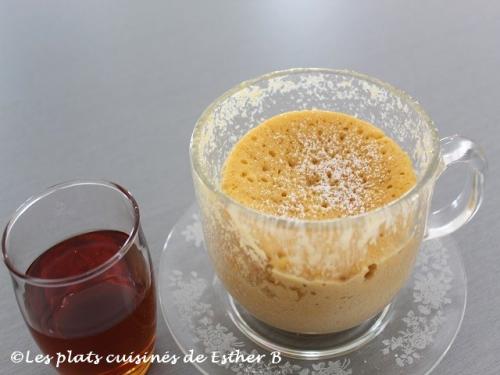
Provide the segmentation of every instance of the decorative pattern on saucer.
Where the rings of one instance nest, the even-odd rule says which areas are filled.
[[[401,367],[412,364],[416,361],[421,359],[421,352],[431,344],[440,327],[446,319],[443,309],[446,304],[451,304],[452,300],[448,295],[453,279],[453,275],[447,261],[449,257],[444,247],[438,247],[435,242],[430,242],[421,249],[417,262],[413,283],[413,301],[416,305],[416,309],[410,309],[402,320],[407,328],[397,335],[382,341],[385,347],[382,351],[385,356],[394,352],[397,365]]]
[[[220,363],[211,365],[220,367],[220,373],[272,375],[345,375],[368,374],[398,374],[402,372],[410,374],[428,374],[442,357],[451,344],[460,324],[465,304],[465,279],[460,258],[450,265],[450,248],[435,240],[426,242],[420,251],[412,279],[395,301],[392,320],[380,335],[358,351],[345,356],[321,361],[302,361],[283,357],[279,363],[273,364],[267,355],[262,362],[251,363]],[[161,297],[169,297],[168,306],[179,320],[178,329],[170,329],[181,347],[186,351],[190,349],[210,355],[214,352],[225,354],[235,351],[245,355],[266,353],[245,337],[232,323],[217,303],[218,296],[213,290],[213,270],[200,272],[195,268],[181,267],[164,272],[163,259],[160,267]],[[200,270],[210,269],[208,257],[203,247],[203,233],[198,214],[192,208],[181,221],[183,227],[175,228],[170,241],[178,241],[171,246],[167,243],[164,254],[183,247],[184,257],[196,254],[200,259]],[[184,345],[187,341],[193,342],[191,348]],[[165,316],[168,324],[171,317]],[[178,335],[185,335],[182,341]],[[164,314],[166,310],[162,298]],[[459,271],[457,276],[454,269]],[[171,267],[175,266],[169,261]]]

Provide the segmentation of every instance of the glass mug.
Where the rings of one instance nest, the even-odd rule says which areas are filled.
[[[208,107],[197,122],[191,139],[190,152],[194,184],[201,215],[206,247],[218,277],[232,297],[251,315],[272,328],[300,334],[332,334],[357,327],[383,311],[409,278],[421,242],[451,233],[467,222],[475,213],[481,203],[486,163],[482,153],[472,141],[458,136],[449,137],[439,140],[435,125],[417,102],[401,91],[376,79],[355,72],[323,69],[293,69],[268,74],[253,80],[244,82],[225,93]],[[221,172],[228,153],[244,134],[267,119],[282,112],[314,109],[346,113],[374,124],[400,145],[411,158],[417,178],[415,187],[398,199],[383,207],[356,216],[325,220],[304,220],[268,215],[243,206],[223,193],[220,188]],[[463,192],[449,206],[430,214],[430,204],[435,182],[446,167],[455,163],[465,163],[470,169],[472,177]]]
[[[10,272],[18,305],[30,331],[41,350],[52,357],[51,364],[56,366],[58,353],[66,356],[56,369],[62,374],[77,374],[136,375],[145,374],[149,366],[148,355],[152,353],[155,340],[156,314],[155,290],[149,252],[140,224],[139,208],[135,200],[127,190],[113,183],[95,180],[65,182],[52,187],[43,193],[28,200],[17,210],[7,225],[3,235],[2,246],[4,260]],[[97,358],[93,355],[85,362],[69,363],[69,350],[74,358],[91,352],[103,357],[98,363],[91,363]],[[144,355],[146,360],[138,364],[121,360],[118,355]]]

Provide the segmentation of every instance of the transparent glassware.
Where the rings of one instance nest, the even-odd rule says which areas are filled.
[[[44,192],[27,200],[14,214],[4,230],[2,245],[4,261],[10,272],[17,301],[23,317],[40,349],[46,354],[53,356],[52,365],[56,365],[58,353],[68,356],[68,351],[72,350],[72,355],[94,353],[103,357],[98,363],[62,361],[56,369],[60,374],[106,374],[110,375],[129,374],[145,374],[149,366],[147,360],[140,364],[119,362],[105,357],[123,354],[147,355],[153,351],[155,339],[156,317],[155,287],[148,247],[140,225],[139,207],[130,193],[119,185],[110,182],[95,180],[79,180],[55,185]],[[72,241],[62,252],[53,250],[55,245],[68,244],[67,240]],[[101,256],[105,251],[109,251],[107,259]]]
[[[293,334],[270,328],[247,313],[231,298],[215,275],[212,267],[206,266],[210,261],[208,254],[205,250],[198,206],[194,203],[179,219],[168,236],[160,260],[158,277],[159,299],[164,319],[175,341],[184,354],[188,354],[190,350],[201,353],[219,352],[226,355],[238,351],[245,354],[265,354],[264,360],[252,364],[239,362],[228,365],[219,361],[207,361],[194,365],[204,374],[230,375],[267,374],[309,374],[404,375],[428,375],[444,356],[458,333],[464,314],[467,296],[465,272],[461,254],[465,250],[458,247],[452,236],[425,241],[419,249],[412,276],[391,302],[387,320],[380,320],[387,325],[374,337],[370,337],[370,331],[365,331],[368,342],[362,345],[362,332],[366,325],[373,327],[373,322],[368,322],[345,333],[314,335]],[[283,358],[279,363],[272,364],[270,351],[280,351]],[[350,349],[342,344],[342,337],[356,349],[346,353]],[[241,328],[242,323],[247,324],[252,333]]]
[[[486,162],[480,149],[470,140],[457,136],[440,139],[433,122],[417,102],[401,91],[376,79],[354,72],[323,69],[294,69],[272,73],[243,83],[228,91],[208,107],[197,122],[190,145],[193,179],[201,216],[205,242],[217,276],[236,303],[238,326],[248,337],[271,350],[277,340],[290,332],[302,335],[304,351],[293,349],[294,357],[321,358],[316,346],[318,335],[337,334],[340,338],[337,344],[329,338],[332,348],[327,353],[343,353],[360,346],[384,328],[389,304],[408,279],[422,241],[451,233],[467,222],[476,212],[482,200]],[[302,220],[268,215],[243,206],[220,191],[221,170],[228,154],[236,142],[249,130],[269,118],[282,112],[312,109],[342,112],[372,123],[397,142],[410,155],[417,178],[416,186],[400,198],[381,208],[355,216],[330,220]],[[468,164],[471,177],[460,195],[447,207],[431,213],[430,204],[435,183],[445,168],[454,163]],[[360,335],[358,327],[368,325]],[[307,337],[315,337],[308,347]],[[258,323],[244,316],[254,317]]]

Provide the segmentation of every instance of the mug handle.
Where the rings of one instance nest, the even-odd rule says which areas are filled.
[[[462,163],[467,165],[471,172],[472,178],[468,180],[464,188],[450,204],[429,214],[426,233],[423,240],[426,240],[441,237],[450,234],[468,222],[475,214],[480,206],[483,199],[484,191],[484,183],[487,166],[487,162],[481,149],[472,141],[466,138],[456,135],[443,138],[440,141],[442,167],[438,177],[451,165],[458,163]]]

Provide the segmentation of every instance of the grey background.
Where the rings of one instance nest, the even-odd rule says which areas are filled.
[[[418,98],[436,123],[442,136],[457,133],[474,138],[484,149],[491,164],[486,199],[476,219],[453,235],[462,248],[469,280],[469,302],[463,326],[453,346],[435,372],[439,374],[500,374],[500,326],[499,245],[500,135],[500,1],[330,1],[220,0],[202,1],[178,0],[148,1],[11,1],[0,2],[0,222],[5,223],[13,210],[30,195],[60,181],[74,178],[97,177],[118,181],[132,191],[141,206],[144,228],[154,260],[158,260],[162,245],[172,225],[193,199],[188,158],[188,143],[193,124],[203,109],[217,96],[240,81],[274,70],[295,67],[323,67],[348,68],[376,76],[401,88]],[[37,350],[19,314],[6,270],[0,266],[0,374],[50,374],[53,370],[45,366],[9,363],[12,350]],[[436,199],[441,203],[461,189],[459,167],[442,178]],[[158,351],[179,351],[159,317]],[[195,374],[195,367],[178,365],[171,367],[155,367],[150,373]]]

